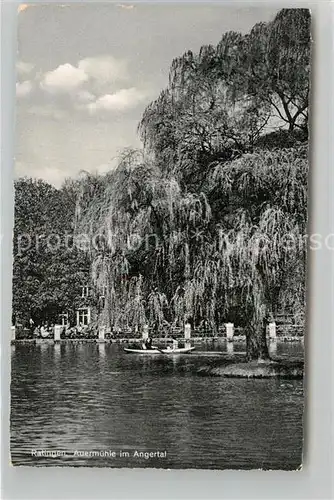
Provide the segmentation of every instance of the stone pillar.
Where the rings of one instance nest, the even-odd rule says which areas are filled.
[[[270,324],[269,322],[269,339],[271,340],[275,340],[277,339],[276,324],[275,322],[271,322]]]
[[[191,347],[191,341],[190,343],[191,335],[191,327],[190,323],[186,323],[184,327],[184,332],[185,344],[185,348],[187,348]]]
[[[228,342],[229,342],[233,341],[234,333],[234,324],[232,323],[227,323],[225,324],[226,330],[226,337]]]
[[[62,328],[62,325],[60,325],[56,324],[54,327],[54,341],[56,342],[61,340],[60,336]]]
[[[148,325],[144,325],[142,335],[142,339],[145,341],[149,336],[149,330]]]
[[[16,340],[16,328],[17,327],[13,326],[11,328],[11,340],[14,341]]]
[[[107,327],[103,326],[99,329],[98,338],[98,339],[100,342],[104,342],[105,340],[105,334],[106,328]]]

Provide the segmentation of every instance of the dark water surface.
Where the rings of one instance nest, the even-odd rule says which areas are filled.
[[[193,373],[196,368],[208,362],[208,358],[193,354],[175,357],[160,356],[154,357],[125,354],[120,345],[88,343],[84,344],[66,343],[58,345],[45,343],[34,345],[12,345],[11,426],[11,451],[13,465],[116,467],[199,468],[235,468],[296,469],[301,464],[302,444],[303,381],[229,379],[200,377]],[[298,344],[278,345],[277,354],[300,358],[303,348]],[[132,456],[137,452],[162,452],[162,457],[144,457]],[[40,451],[57,454],[62,456],[36,456]],[[243,344],[234,350],[245,350]],[[125,451],[130,456],[119,456]],[[226,344],[217,348],[226,350]],[[95,452],[84,456],[83,452]]]

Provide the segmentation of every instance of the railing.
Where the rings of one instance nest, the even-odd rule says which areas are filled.
[[[109,331],[105,328],[102,336],[100,331],[89,329],[81,331],[77,329],[66,330],[58,324],[43,335],[37,330],[33,331],[27,328],[18,328],[12,327],[12,340],[35,340],[39,339],[64,340],[126,340],[142,340],[142,332],[131,330],[130,328],[117,331]],[[226,338],[229,340],[245,339],[245,330],[243,327],[235,326],[231,323],[228,324],[228,332],[226,325],[222,325],[216,330],[205,328],[195,327],[191,332],[191,339],[213,339]],[[304,325],[288,324],[279,324],[271,323],[274,327],[274,335],[270,333],[268,327],[268,334],[270,338],[284,339],[288,338],[295,339],[302,338],[304,334],[305,329]],[[148,333],[152,338],[167,339],[173,337],[177,339],[185,339],[185,331],[180,327],[173,327],[171,328],[162,328],[157,332],[153,329],[149,328]]]

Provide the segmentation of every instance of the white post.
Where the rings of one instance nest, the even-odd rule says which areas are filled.
[[[92,308],[88,307],[88,316],[87,320],[88,322],[88,326],[91,322],[91,309]]]
[[[142,335],[142,339],[145,340],[149,337],[149,330],[148,325],[144,325]]]
[[[16,329],[15,325],[11,327],[11,340],[14,341],[15,341],[16,337]]]
[[[191,327],[190,323],[185,323],[184,329],[185,347],[188,348],[192,345],[190,343],[191,335]]]
[[[233,342],[228,342],[226,348],[227,346],[227,354],[232,355],[234,354],[234,346]]]
[[[106,328],[107,327],[103,326],[99,329],[98,339],[99,341],[104,342],[105,340],[105,334]]]
[[[76,326],[79,326],[79,310],[77,310],[76,313]]]
[[[54,327],[54,341],[56,342],[61,340],[60,336],[62,328],[62,325],[60,325],[56,324]]]
[[[272,340],[276,340],[277,338],[276,328],[276,324],[275,322],[271,322],[270,324],[269,322],[269,339]]]
[[[232,323],[227,323],[225,324],[226,330],[226,337],[228,342],[229,342],[233,341],[234,331],[234,324]]]

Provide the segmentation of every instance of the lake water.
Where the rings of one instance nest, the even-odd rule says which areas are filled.
[[[303,431],[303,382],[299,380],[257,380],[199,377],[194,372],[196,368],[208,362],[208,358],[193,354],[176,357],[156,356],[147,357],[123,353],[123,346],[112,344],[39,343],[12,345],[11,426],[11,452],[13,465],[116,467],[198,468],[243,469],[296,469],[301,463]],[[292,357],[302,357],[302,346],[298,344],[278,344],[277,354]],[[226,344],[198,346],[199,350],[210,349],[227,350]],[[245,345],[235,345],[235,351],[244,351]],[[153,453],[145,456],[140,453]]]

